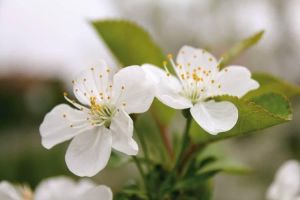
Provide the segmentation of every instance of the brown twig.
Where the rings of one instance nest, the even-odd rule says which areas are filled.
[[[153,112],[151,112],[152,115],[158,127],[164,144],[168,154],[169,154],[169,155],[172,161],[174,158],[174,153],[172,145],[171,145],[169,136],[167,127],[162,123],[159,121],[155,113]]]
[[[196,144],[192,144],[192,146],[191,144],[185,153],[183,157],[182,162],[180,166],[180,170],[178,171],[181,171],[185,166],[190,159],[194,159],[192,158],[197,155],[195,154],[200,150],[204,148],[204,146],[202,145]]]

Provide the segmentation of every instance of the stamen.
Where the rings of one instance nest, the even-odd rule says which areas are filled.
[[[167,62],[165,61],[163,61],[163,65],[165,70],[167,74],[167,76],[170,76],[170,73],[167,67]]]

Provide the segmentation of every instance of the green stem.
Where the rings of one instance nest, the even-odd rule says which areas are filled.
[[[142,178],[144,187],[149,200],[153,199],[152,198],[147,182],[147,178],[145,173],[143,169],[139,159],[135,156],[132,156],[132,158]]]
[[[189,139],[189,131],[191,126],[192,118],[188,110],[186,113],[184,109],[185,114],[184,114],[187,120],[183,136],[182,145],[178,156],[177,159],[174,169],[174,171],[177,171],[179,169],[181,161],[182,161],[183,156],[186,149],[189,144],[190,140]]]
[[[136,130],[137,135],[141,145],[145,158],[145,159],[147,163],[147,167],[149,171],[149,166],[150,162],[148,150],[143,134],[139,134]]]
[[[132,158],[135,164],[136,165],[139,172],[145,184],[146,181],[146,178],[145,173],[138,158],[136,156],[132,156]]]

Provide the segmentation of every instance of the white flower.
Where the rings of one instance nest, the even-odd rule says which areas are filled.
[[[258,88],[259,84],[255,80],[251,79],[251,73],[247,68],[239,66],[230,66],[220,70],[218,68],[218,62],[214,57],[214,56],[204,50],[186,46],[181,48],[177,57],[176,64],[173,60],[171,55],[168,56],[175,72],[176,76],[171,75],[165,65],[166,71],[161,70],[157,67],[147,64],[143,65],[143,69],[147,72],[148,76],[154,80],[157,84],[156,95],[159,100],[165,104],[175,109],[190,109],[191,114],[195,120],[203,129],[211,134],[216,134],[227,131],[233,128],[237,121],[238,117],[238,111],[233,103],[226,101],[216,102],[209,98],[220,95],[228,95],[241,97],[251,90]]]
[[[270,200],[300,200],[300,163],[297,161],[293,160],[289,160],[282,165],[278,171],[273,182],[269,188],[267,192],[267,199]]]
[[[106,186],[102,185],[98,186],[94,183],[89,180],[82,179],[78,182],[66,177],[58,177],[54,178],[47,179],[40,183],[37,188],[34,196],[36,200],[112,200],[112,191]]]
[[[6,181],[2,181],[1,183],[0,181],[0,200],[32,200],[32,195],[31,190],[24,186],[15,186]]]
[[[78,182],[66,177],[57,177],[51,178],[45,180],[39,184],[34,194],[33,195],[31,191],[28,187],[15,186],[3,180],[0,184],[0,200],[62,200],[112,200],[112,191],[108,187],[103,185],[97,186],[92,182],[88,180],[81,180]]]
[[[40,128],[43,146],[49,149],[57,144],[73,138],[68,148],[65,158],[68,168],[75,174],[79,176],[93,176],[105,167],[109,159],[111,152],[111,148],[129,155],[136,155],[138,151],[138,146],[132,137],[133,135],[133,122],[129,115],[132,113],[141,113],[148,110],[153,100],[154,96],[153,84],[146,80],[146,75],[140,66],[132,66],[121,69],[114,75],[110,68],[106,67],[105,63],[98,67],[89,69],[83,72],[73,83],[74,94],[81,104],[77,103],[66,96],[65,97],[77,110],[65,104],[60,104],[47,114]]]

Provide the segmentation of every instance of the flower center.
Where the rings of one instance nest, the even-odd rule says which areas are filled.
[[[202,101],[206,99],[207,97],[206,92],[206,88],[203,86],[199,86],[198,84],[192,83],[187,85],[186,85],[180,93],[183,96],[191,100],[192,103],[195,104],[200,101]]]
[[[100,104],[96,102],[96,97],[90,97],[90,105],[91,103],[90,112],[91,118],[89,119],[93,126],[94,125],[103,125],[107,128],[109,128],[113,117],[116,111],[116,110],[115,106],[111,105],[112,104],[106,103]]]
[[[220,90],[221,85],[216,83],[214,79],[215,72],[214,69],[203,66],[199,66],[194,63],[190,62],[184,63],[176,63],[174,62],[172,54],[168,54],[168,58],[175,74],[181,84],[183,89],[179,94],[191,100],[194,105],[200,101],[204,101],[211,95],[211,90]],[[167,67],[167,61],[164,61],[163,64],[168,77],[170,73]],[[196,59],[198,55],[194,55],[191,59]],[[208,58],[208,62],[212,62],[212,58]],[[204,50],[202,53],[205,54]]]

